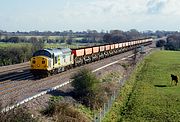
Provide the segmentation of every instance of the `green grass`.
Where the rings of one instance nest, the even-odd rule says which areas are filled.
[[[45,43],[44,49],[45,48],[73,48],[84,47],[86,46],[82,46],[78,44],[74,43],[70,45],[69,45],[65,43]],[[11,43],[7,42],[9,43],[0,42],[0,48],[4,48],[15,47],[19,48],[17,47],[28,46],[26,45],[30,46],[33,44],[28,43]]]
[[[0,42],[0,48],[5,48],[9,47],[7,48],[12,47],[20,47],[24,46],[31,45],[30,43],[8,43]]]
[[[123,88],[119,97],[113,106],[113,107],[104,120],[105,121],[126,121],[130,122],[153,121],[161,122],[172,121],[180,121],[180,84],[177,86],[171,86],[170,82],[171,80],[170,74],[176,74],[180,76],[180,52],[168,51],[160,51],[156,52],[145,59],[138,68],[127,83]]]
[[[24,38],[29,39],[33,37],[35,37],[39,39],[42,38],[52,39],[53,40],[58,39],[62,39],[64,37],[62,36],[8,36],[8,38],[15,37]],[[3,39],[5,39],[5,36],[0,37]]]
[[[84,47],[75,43],[72,43],[71,45],[64,43],[55,43],[49,44],[51,43],[46,43],[45,46],[45,48],[75,48]]]
[[[38,38],[36,39],[41,39],[46,38],[44,39],[58,40],[65,38],[68,38],[68,36],[8,36],[8,38],[15,37],[22,38],[29,39],[33,37]],[[84,38],[82,37],[73,37],[73,40],[81,40]],[[0,37],[3,39],[5,39],[5,36]]]
[[[122,76],[123,75],[122,72],[115,71],[117,72],[113,72],[103,75],[101,79],[99,79],[103,82],[117,82]]]

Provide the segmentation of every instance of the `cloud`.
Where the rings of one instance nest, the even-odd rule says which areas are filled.
[[[168,2],[168,0],[149,0],[147,4],[147,9],[148,7],[147,12],[149,14],[157,14],[161,13],[162,9],[164,9],[165,6]]]
[[[164,15],[169,15],[167,16],[171,15],[169,16],[175,16],[180,15],[180,6],[179,8],[180,4],[180,1],[178,0],[166,0],[166,3],[162,11],[163,16]]]
[[[33,3],[30,7],[27,4],[26,8],[22,8],[18,7],[19,11],[17,9],[13,9],[9,6],[9,12],[3,11],[0,7],[0,14],[1,16],[0,23],[4,26],[5,30],[9,30],[9,28],[14,28],[11,30],[18,30],[20,26],[25,30],[30,30],[34,29],[39,30],[63,30],[70,29],[75,30],[98,29],[96,30],[107,29],[118,29],[127,30],[132,28],[136,28],[141,30],[152,29],[156,29],[154,28],[160,29],[164,27],[169,28],[175,28],[177,29],[176,25],[178,25],[180,20],[180,0],[93,0],[87,1],[81,0],[75,1],[77,0],[61,0],[63,1],[56,0],[53,5],[48,6],[43,3],[41,6],[37,4],[37,7],[33,7]],[[50,4],[49,0],[45,0],[47,4]],[[28,3],[31,4],[31,2]]]

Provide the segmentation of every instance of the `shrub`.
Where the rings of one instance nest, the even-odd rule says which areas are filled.
[[[31,113],[28,112],[27,108],[23,107],[18,107],[20,108],[16,108],[7,112],[0,113],[0,122],[35,122],[39,120],[37,119],[32,117]]]
[[[115,73],[111,73],[110,75],[111,77],[108,81],[107,79],[103,79],[103,82],[100,82],[92,72],[87,69],[84,69],[78,72],[78,73],[73,76],[74,80],[72,83],[73,88],[74,86],[75,98],[76,98],[83,104],[88,107],[89,107],[94,110],[96,110],[102,107],[103,107],[104,103],[105,103],[108,101],[108,97],[112,95],[113,93],[113,91],[117,90],[118,86],[117,82],[111,82],[114,81],[114,78],[118,78],[117,77]]]
[[[89,122],[91,121],[90,118],[87,118],[84,113],[81,112],[71,104],[70,103],[62,102],[50,102],[47,108],[46,108],[44,113],[42,114],[47,115],[53,118],[54,121],[61,122],[73,121],[77,122],[75,121],[80,122]]]
[[[62,103],[57,105],[56,104],[55,115],[55,121],[61,121],[59,122],[70,121],[75,121],[79,122],[77,121],[83,122],[87,122],[91,121],[87,118],[86,117],[83,113],[80,112],[74,107],[68,103]]]
[[[80,97],[78,98],[85,96],[89,95],[87,94],[92,94],[95,88],[95,84],[100,82],[99,81],[99,79],[98,81],[96,77],[90,70],[86,69],[83,69],[81,70],[76,74],[73,76],[74,81],[73,79],[72,85],[74,88],[74,90],[76,97]]]
[[[94,110],[96,110],[102,108],[104,103],[107,102],[108,98],[108,94],[105,92],[104,91],[101,87],[96,87],[96,89],[92,92],[88,94],[88,95],[81,98],[82,103],[87,106]]]
[[[50,98],[48,102],[48,105],[41,113],[48,116],[52,116],[54,114],[56,105],[57,104],[64,98],[61,96],[54,96],[50,97]]]

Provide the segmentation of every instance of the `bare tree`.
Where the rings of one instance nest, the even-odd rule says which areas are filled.
[[[39,41],[36,37],[32,37],[31,36],[30,41],[32,44],[32,53],[36,51],[44,48],[44,43],[42,39],[40,40]]]

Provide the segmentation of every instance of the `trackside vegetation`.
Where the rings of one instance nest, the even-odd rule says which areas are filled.
[[[112,108],[106,116],[103,121],[105,122],[112,121],[129,121],[127,122],[136,121],[155,121],[159,122],[174,121],[180,121],[180,83],[176,86],[171,84],[171,79],[170,74],[180,75],[180,52],[170,51],[158,51],[145,58],[145,60],[139,64],[130,79],[126,83],[122,89],[120,95],[117,99]]]
[[[95,74],[91,72],[91,70],[83,68],[77,72],[72,76],[73,81],[71,85],[73,87],[72,91],[67,93],[67,95],[72,97],[72,98],[65,96],[64,97],[60,96],[55,96],[51,97],[49,101],[47,106],[41,111],[42,115],[51,120],[61,122],[67,122],[71,121],[76,122],[89,122],[93,121],[94,114],[96,114],[100,108],[101,109],[103,106],[105,102],[106,104],[108,99],[119,86],[118,82],[116,82],[120,76],[118,75],[122,73],[114,72],[108,73],[103,76],[98,78]]]
[[[7,112],[0,112],[0,118],[0,122],[37,122],[39,121],[38,118],[33,118],[32,114],[28,111],[26,107],[18,107],[20,108],[16,108]],[[1,104],[0,106],[0,111],[2,110]]]
[[[78,72],[78,73],[73,76],[74,82],[73,80],[72,85],[74,88],[74,98],[81,102],[84,105],[91,108],[92,109],[97,109],[101,108],[105,101],[106,102],[108,98],[108,95],[104,89],[104,87],[102,86],[100,86],[100,80],[97,79],[95,75],[90,70],[86,69],[83,69]]]

